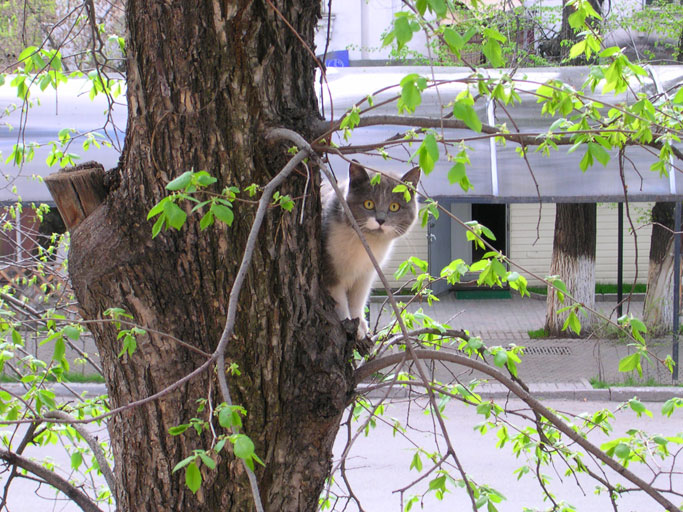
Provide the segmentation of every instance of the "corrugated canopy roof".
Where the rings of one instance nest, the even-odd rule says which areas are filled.
[[[530,150],[527,156],[534,175],[516,152],[517,145],[511,142],[504,146],[498,143],[492,153],[488,138],[467,130],[444,129],[446,139],[467,141],[471,163],[466,168],[474,189],[467,192],[448,182],[447,174],[451,165],[442,154],[433,172],[422,181],[425,192],[434,197],[448,197],[461,202],[570,202],[623,201],[623,193],[616,154],[606,167],[598,163],[582,173],[578,164],[584,153],[583,148],[568,154],[569,146],[562,146],[548,158]],[[35,141],[44,144],[56,139],[60,128],[74,128],[80,133],[92,130],[103,131],[107,101],[100,95],[93,102],[88,99],[89,86],[84,81],[73,80],[59,88],[59,95],[51,90],[33,92],[32,98],[41,104],[30,110],[25,131],[18,130],[20,111],[1,117],[0,122],[14,124],[14,131],[0,125],[0,180],[0,202],[15,201],[14,186],[24,200],[50,202],[51,198],[44,184],[37,177],[46,176],[58,168],[45,165],[49,146],[37,147],[35,159],[19,168],[5,162],[15,143]],[[426,77],[432,77],[432,67],[351,68],[328,69],[327,77],[334,102],[334,112],[336,119],[354,103],[379,90],[398,83],[407,73],[418,73]],[[551,79],[561,80],[580,90],[588,71],[588,67],[520,69],[514,75],[521,90],[522,103],[506,108],[522,133],[537,133],[552,125],[553,119],[540,116],[540,110],[533,92],[539,84]],[[654,158],[652,151],[630,146],[626,152],[625,180],[631,201],[683,200],[683,177],[674,172],[670,180],[648,170]],[[434,117],[450,112],[449,101],[466,87],[465,81],[472,72],[463,68],[433,68],[434,77],[443,85],[423,91],[423,101],[412,117]],[[411,165],[407,161],[418,145],[407,146],[387,148],[387,153],[397,160],[387,160],[368,154],[349,155],[370,166],[399,172]],[[406,132],[408,126],[382,125],[355,129],[350,144],[377,143]],[[80,138],[68,150],[81,155],[81,161],[97,160],[107,168],[115,167],[119,153],[114,149],[83,151]],[[670,91],[683,84],[683,66],[658,66],[652,68],[663,89]],[[8,81],[0,89],[0,109],[12,103],[21,105]],[[657,90],[652,79],[645,79],[642,84],[633,84],[633,92],[643,91],[652,96]],[[126,105],[117,105],[113,116],[119,129],[125,129]],[[590,95],[609,103],[633,101],[633,93],[619,96]],[[348,166],[340,157],[332,156],[331,162],[338,177],[344,177]],[[376,108],[371,115],[396,115],[396,107],[395,102]],[[510,131],[515,129],[504,110],[498,108],[493,111],[497,123],[506,122]],[[375,106],[398,93],[398,87],[373,96]],[[482,99],[475,105],[481,122],[487,123],[486,105]],[[330,116],[329,99],[325,93],[326,115]],[[111,122],[106,132],[113,137]],[[339,137],[337,144],[348,144]]]
[[[489,138],[468,130],[444,129],[443,136],[450,140],[465,140],[470,149],[467,174],[475,189],[466,192],[448,181],[447,174],[452,165],[445,157],[443,152],[432,173],[421,181],[425,192],[432,197],[447,197],[460,202],[622,202],[624,195],[616,151],[606,166],[596,163],[584,173],[579,169],[579,163],[585,152],[584,148],[568,154],[571,145],[561,146],[549,156],[544,156],[531,148],[527,154],[528,164],[517,152],[519,145],[513,142],[497,143],[492,152]],[[448,103],[466,87],[465,81],[471,74],[470,70],[462,68],[351,68],[328,69],[327,77],[333,98],[334,114],[337,118],[361,98],[399,82],[407,73],[418,73],[443,82],[439,87],[424,90],[422,103],[416,110],[414,117],[434,117],[451,112]],[[531,135],[546,131],[556,119],[541,116],[537,97],[533,93],[539,85],[551,79],[562,81],[580,90],[590,68],[584,67],[519,69],[514,75],[522,101],[517,104],[491,110],[496,123],[506,123],[509,130]],[[683,177],[677,171],[664,178],[649,169],[658,151],[633,146],[627,148],[624,178],[631,201],[683,200]],[[368,154],[351,155],[366,165],[397,172],[407,168],[407,161],[417,148],[417,144],[384,148],[395,161]],[[339,137],[335,142],[340,145],[372,145],[404,133],[409,128],[399,125],[357,127],[348,143]],[[645,78],[642,84],[633,83],[632,93],[617,95],[587,94],[592,98],[610,105],[634,100],[634,93],[643,92],[652,95],[658,91],[652,78]],[[683,84],[683,66],[658,66],[651,68],[664,90],[670,92]],[[378,107],[367,115],[396,115],[396,103],[392,102]],[[344,177],[347,165],[339,156],[331,156],[331,163],[338,176]],[[373,96],[374,105],[379,105],[399,92],[400,88],[394,88]],[[488,122],[486,103],[481,99],[475,105],[480,121]],[[326,115],[329,120],[329,99]],[[489,70],[492,77],[498,71]]]

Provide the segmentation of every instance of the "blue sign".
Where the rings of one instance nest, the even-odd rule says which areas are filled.
[[[349,55],[348,50],[340,50],[338,51],[328,52],[325,59],[325,67],[349,67]]]

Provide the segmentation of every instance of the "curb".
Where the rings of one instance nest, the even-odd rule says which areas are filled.
[[[559,383],[527,383],[532,394],[537,398],[544,400],[606,401],[619,402],[625,402],[634,397],[646,402],[664,402],[674,397],[683,398],[683,387],[678,386],[644,387],[614,387],[602,389],[594,389],[585,378],[578,381]],[[79,397],[92,398],[106,394],[106,388],[104,384],[89,383],[77,383],[66,386],[62,384],[55,384],[48,386],[58,398],[74,398]],[[506,388],[502,384],[486,383],[478,387],[476,391],[484,399],[517,398]],[[21,384],[15,383],[5,383],[0,386],[8,391],[18,395],[22,394],[25,390]],[[401,387],[395,387],[389,394],[389,398],[404,398],[408,396],[408,390]],[[380,398],[386,396],[386,390],[369,391],[368,396],[375,398]],[[360,385],[359,392],[368,387],[372,385]]]
[[[567,383],[527,383],[531,393],[536,399],[545,400],[596,401],[625,402],[635,397],[642,402],[664,402],[674,397],[683,398],[683,387],[670,386],[652,387],[616,387],[601,389],[594,389],[585,378],[578,381]],[[487,383],[477,387],[476,392],[484,399],[498,399],[509,398],[516,399],[518,398],[503,385]],[[405,398],[409,396],[408,389],[401,387],[396,387],[387,395],[391,398]],[[382,398],[387,394],[387,390],[373,390],[367,394],[372,398]],[[358,386],[361,392],[365,386]]]
[[[103,395],[107,393],[105,384],[101,383],[73,383],[66,385],[59,383],[47,384],[46,388],[52,390],[57,398],[75,399],[80,397],[85,398],[92,398]],[[0,387],[16,395],[22,395],[25,391],[24,385],[17,383],[1,383]]]

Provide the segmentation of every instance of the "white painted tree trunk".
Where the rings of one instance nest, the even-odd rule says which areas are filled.
[[[595,259],[587,256],[574,257],[565,253],[560,253],[556,255],[554,250],[551,268],[551,275],[559,275],[565,284],[569,293],[580,302],[591,309],[595,307]],[[549,289],[547,300],[546,319],[546,329],[551,336],[577,336],[568,329],[562,332],[563,326],[569,315],[568,311],[560,313],[558,311],[572,304],[571,300],[566,297],[564,303],[560,303],[554,289]],[[592,326],[594,319],[592,314],[586,310],[585,314],[578,314],[581,325],[581,334],[585,334]]]
[[[657,202],[652,211],[653,228],[651,238],[649,257],[648,286],[643,312],[643,320],[648,327],[650,335],[659,335],[671,333],[673,328],[673,308],[674,288],[673,284],[674,270],[673,258],[674,248],[674,240],[672,233],[674,222],[674,204]]]
[[[555,229],[550,274],[558,276],[564,283],[568,292],[574,299],[587,308],[594,309],[595,301],[595,264],[596,242],[596,204],[556,204]],[[578,336],[572,331],[562,329],[570,313],[569,311],[558,313],[561,309],[576,303],[566,297],[563,303],[559,302],[555,289],[549,287],[547,301],[545,328],[551,336]],[[585,308],[583,313],[577,313],[581,326],[581,335],[591,330],[594,319],[592,314]]]
[[[648,275],[648,287],[643,312],[643,319],[651,335],[658,335],[671,332],[673,328],[673,299],[674,295],[673,276],[673,237],[669,242],[665,258],[661,261],[650,260]]]

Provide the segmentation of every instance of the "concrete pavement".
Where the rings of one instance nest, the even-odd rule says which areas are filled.
[[[627,342],[616,339],[599,338],[594,335],[585,339],[564,338],[560,339],[531,339],[527,332],[542,328],[545,322],[545,300],[514,297],[507,299],[478,299],[459,300],[452,293],[430,306],[426,304],[409,306],[412,312],[422,307],[429,316],[456,329],[462,329],[479,336],[488,346],[514,344],[526,346],[525,355],[519,368],[519,376],[536,394],[549,398],[608,400],[621,401],[638,395],[643,400],[665,400],[672,396],[683,396],[683,387],[675,387],[671,375],[662,364],[643,362],[643,378],[638,380],[637,374],[625,374],[618,371],[619,360],[633,352]],[[650,349],[661,359],[672,352],[672,339],[661,339],[650,342]],[[656,383],[660,386],[612,386],[606,389],[594,389],[588,381],[593,378],[609,383]],[[597,301],[596,309],[607,317],[616,318],[616,301]],[[507,394],[506,388],[497,384],[486,384],[478,388],[485,396],[500,396]],[[642,315],[642,301],[637,300],[622,309],[624,313],[629,312],[638,317]],[[374,301],[371,305],[371,324],[375,321],[380,310],[381,303]],[[386,305],[381,319],[388,320],[390,313]],[[472,378],[483,376],[470,371]]]
[[[665,400],[672,396],[683,396],[683,387],[661,387],[673,384],[671,376],[661,364],[643,364],[643,383],[655,382],[661,385],[656,387],[638,386],[614,386],[607,389],[593,389],[588,380],[594,378],[609,383],[625,382],[628,376],[618,371],[619,360],[632,351],[624,341],[593,336],[586,339],[530,339],[527,331],[540,329],[545,323],[545,300],[515,297],[508,299],[457,299],[454,294],[448,294],[432,305],[414,304],[409,307],[412,312],[422,307],[428,315],[455,328],[468,330],[471,334],[480,336],[488,346],[513,344],[526,346],[523,362],[519,368],[519,375],[537,395],[549,398],[608,400],[620,401],[637,395],[643,400]],[[651,348],[661,359],[671,352],[671,339],[662,339],[651,343]],[[500,385],[489,383],[478,388],[485,396],[501,396],[508,392]],[[599,301],[596,308],[604,314],[616,318],[614,301]],[[81,351],[96,355],[95,345],[84,337],[79,342]],[[75,385],[75,389],[86,389],[91,393],[101,394],[104,389],[101,384]],[[371,326],[376,321],[381,304],[376,298],[370,304]],[[642,316],[642,301],[633,301],[629,310],[636,316]],[[481,377],[474,372],[462,372],[461,368],[458,373],[462,379]],[[85,375],[93,370],[88,364],[74,365],[72,369],[80,368]],[[47,345],[40,348],[50,353],[40,354],[49,359],[52,348]],[[390,315],[386,307],[380,321],[389,321]],[[69,394],[68,390],[57,388],[58,392]],[[72,353],[73,359],[78,358],[80,354]],[[453,372],[452,367],[442,371]]]

